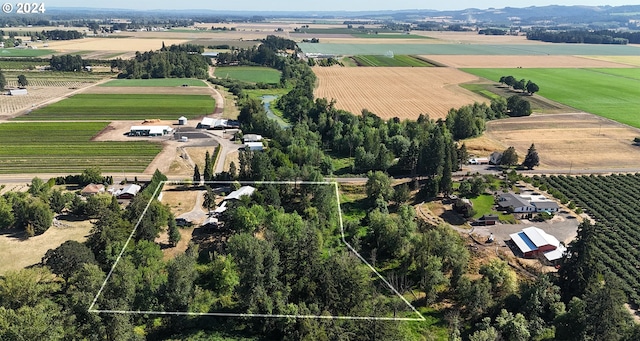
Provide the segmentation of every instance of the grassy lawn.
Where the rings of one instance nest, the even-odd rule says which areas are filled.
[[[215,76],[223,79],[228,78],[253,83],[280,83],[281,72],[275,69],[264,67],[238,66],[233,67],[217,67],[215,70]]]
[[[212,113],[215,108],[215,101],[208,95],[173,95],[125,94],[121,95],[91,94],[79,94],[17,118],[15,120],[131,120],[160,119],[173,120],[181,116],[192,118]]]
[[[477,219],[485,215],[498,215],[500,222],[511,222],[515,223],[515,219],[512,214],[506,214],[503,212],[493,209],[494,203],[495,203],[493,195],[485,193],[475,198],[470,199],[473,204],[474,209],[476,213],[473,217],[473,219]]]
[[[96,166],[107,172],[142,172],[161,150],[161,145],[142,141],[120,142],[92,142],[91,139],[108,125],[104,122],[74,123],[51,123],[6,123],[0,125],[0,174],[38,173],[65,173],[80,172],[86,168]]]
[[[538,84],[540,88],[539,95],[563,104],[635,127],[640,129],[640,118],[637,114],[640,110],[640,68],[628,69],[463,69],[465,71],[497,82],[501,76],[511,75],[518,79],[529,79]]]
[[[501,96],[490,91],[485,88],[485,85],[479,84],[460,84],[461,87],[468,90],[478,94],[489,99],[498,99],[503,96]]]
[[[51,50],[33,49],[21,49],[9,48],[0,49],[0,57],[38,57],[48,55],[50,55],[55,52]]]
[[[359,56],[354,56],[353,58],[360,66],[387,67],[429,67],[433,66],[433,65],[425,61],[406,55],[394,55],[394,58],[390,57],[377,55],[363,55]]]
[[[198,79],[176,78],[165,78],[163,79],[123,79],[113,80],[106,83],[99,85],[105,87],[178,87],[184,84],[191,86],[202,87],[207,86],[203,81]]]

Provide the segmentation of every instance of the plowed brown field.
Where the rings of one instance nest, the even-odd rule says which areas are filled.
[[[450,67],[461,68],[516,68],[520,67],[527,68],[616,68],[633,67],[632,65],[616,62],[613,60],[601,60],[577,56],[524,56],[476,55],[472,56],[466,55],[425,55],[420,57],[422,57]]]
[[[478,80],[475,76],[450,68],[432,68],[372,67],[352,68],[330,67],[315,67],[314,71],[318,77],[319,85],[315,92],[316,97],[330,99],[336,99],[336,107],[357,114],[366,109],[383,118],[415,119],[421,114],[428,114],[432,119],[445,118],[450,108],[456,108],[476,102],[488,102],[485,98],[459,87],[457,84]]]

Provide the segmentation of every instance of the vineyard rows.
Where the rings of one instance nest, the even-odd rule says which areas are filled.
[[[598,233],[597,248],[593,251],[596,259],[612,271],[625,282],[624,290],[633,304],[640,304],[640,216],[636,213],[640,212],[640,174],[599,176],[594,175],[574,177],[568,176],[534,176],[533,180],[535,185],[548,187],[551,191],[559,191],[561,199],[569,200],[581,208],[595,220]]]

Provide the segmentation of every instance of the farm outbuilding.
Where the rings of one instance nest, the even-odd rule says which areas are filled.
[[[142,187],[136,184],[131,184],[119,190],[114,193],[114,195],[119,199],[132,199],[140,192],[141,188]]]
[[[163,136],[168,135],[173,133],[173,128],[166,126],[132,126],[129,133],[129,136]]]
[[[9,94],[12,96],[18,96],[27,95],[28,93],[27,89],[9,89]]]
[[[542,254],[548,261],[554,261],[562,258],[566,249],[558,240],[558,239],[539,228],[533,226],[523,229],[520,233],[515,233],[510,235],[512,241],[522,253],[525,258],[532,258]]]
[[[263,138],[261,135],[257,134],[245,134],[243,137],[243,141],[244,143],[255,142],[260,142],[264,139]]]
[[[185,117],[183,116],[178,119],[178,125],[187,125],[188,121],[189,120]]]
[[[262,151],[264,148],[262,142],[247,142],[243,147],[245,151]]]
[[[224,198],[224,201],[233,200],[239,200],[243,196],[252,196],[256,190],[257,189],[251,186],[244,186],[242,187],[241,187],[237,190],[232,192]]]

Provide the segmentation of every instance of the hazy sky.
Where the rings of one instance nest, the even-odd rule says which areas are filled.
[[[499,8],[508,6],[513,7],[543,6],[552,4],[561,5],[613,5],[611,6],[638,4],[629,1],[619,0],[582,0],[578,1],[556,0],[537,0],[533,2],[498,0],[481,1],[465,0],[436,1],[430,0],[312,0],[196,0],[138,0],[134,1],[128,0],[110,0],[97,3],[84,0],[49,0],[44,3],[50,7],[85,7],[120,8],[144,10],[149,9],[179,9],[246,10],[309,11],[336,10],[379,10],[402,9],[423,9],[452,10],[470,8],[488,8],[492,7]]]

